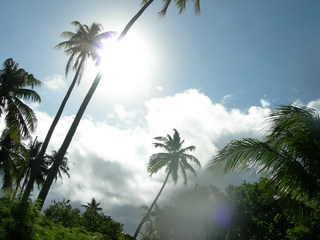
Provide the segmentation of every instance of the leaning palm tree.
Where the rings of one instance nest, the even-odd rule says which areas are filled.
[[[79,124],[82,117],[100,81],[102,76],[102,72],[99,72],[96,77],[92,84],[81,105],[65,138],[61,146],[57,155],[56,161],[52,168],[52,173],[49,173],[44,185],[41,190],[38,196],[38,199],[40,203],[40,208],[42,208],[44,202],[50,189],[55,173],[57,170],[70,144]],[[129,22],[118,37],[118,41],[122,39],[126,35],[129,30],[147,8],[153,1],[153,0],[143,1],[143,6],[133,18]],[[183,7],[181,8],[184,9],[183,5],[184,6],[187,0],[176,0],[178,4],[178,2],[183,2],[176,5]],[[200,11],[200,7],[198,3],[201,0],[194,0],[195,4],[199,7],[195,7],[196,11]],[[171,1],[167,3],[169,7]],[[167,2],[166,0],[163,2]]]
[[[195,146],[192,145],[185,148],[181,148],[185,140],[181,140],[180,136],[177,130],[175,128],[173,136],[168,135],[165,137],[159,137],[153,138],[159,142],[154,143],[155,148],[161,148],[164,152],[153,154],[150,158],[148,166],[148,172],[152,175],[157,172],[164,167],[166,167],[166,172],[167,174],[164,182],[159,192],[154,200],[150,206],[145,216],[141,221],[133,237],[135,240],[139,233],[141,228],[146,220],[148,219],[150,214],[152,210],[163,190],[170,176],[171,176],[176,185],[178,178],[178,171],[180,170],[182,174],[185,184],[187,184],[187,178],[186,169],[196,175],[196,172],[192,166],[188,162],[188,160],[193,162],[200,167],[201,165],[198,159],[192,155],[191,155],[186,152],[191,152],[195,150]]]
[[[264,140],[261,141],[253,138],[247,138],[232,141],[214,156],[208,166],[209,169],[218,171],[222,168],[223,172],[227,173],[238,169],[246,171],[251,169],[255,169],[257,173],[261,173],[270,179],[271,184],[277,187],[280,193],[285,196],[289,194],[295,199],[320,212],[320,177],[319,173],[320,165],[320,119],[317,111],[309,108],[289,105],[279,107],[267,118],[268,130]]]
[[[23,100],[30,100],[33,102],[40,102],[41,99],[37,92],[31,89],[37,86],[41,86],[42,83],[31,74],[28,73],[20,67],[11,57],[4,62],[3,67],[0,71],[0,116],[5,115],[5,123],[10,135],[18,141],[22,138],[26,138],[30,137],[30,132],[34,131],[36,126],[37,120],[33,110],[28,105],[23,102]]]
[[[76,83],[80,84],[81,77],[86,61],[90,58],[97,63],[99,63],[99,58],[98,49],[100,48],[102,39],[110,37],[114,32],[102,32],[102,25],[94,23],[90,26],[84,25],[77,21],[71,22],[76,28],[75,32],[66,31],[62,33],[62,37],[69,39],[62,42],[57,45],[56,48],[64,48],[66,54],[70,56],[70,57],[67,63],[65,73],[67,75],[71,68],[76,71],[75,75],[64,98],[63,99],[56,115],[49,129],[45,139],[43,143],[39,154],[33,169],[23,197],[23,201],[27,200],[32,190],[34,182],[39,171],[39,167],[43,161],[45,153],[54,130],[61,116],[65,106]]]
[[[98,206],[101,204],[99,203],[93,198],[92,198],[91,202],[87,202],[87,204],[81,205],[86,209],[86,213],[88,211],[92,211],[97,212],[102,210],[102,208]]]

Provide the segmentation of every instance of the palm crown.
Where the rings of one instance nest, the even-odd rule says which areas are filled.
[[[154,139],[160,142],[154,143],[154,147],[163,149],[165,152],[153,154],[150,158],[148,166],[148,171],[151,175],[159,171],[162,167],[166,166],[166,172],[171,175],[176,184],[178,177],[178,170],[180,169],[185,183],[187,183],[187,179],[186,170],[191,171],[196,176],[196,172],[192,166],[188,162],[188,160],[193,162],[200,167],[201,165],[198,159],[192,155],[186,153],[191,152],[195,150],[195,146],[189,146],[183,149],[182,146],[185,140],[181,140],[178,130],[174,129],[174,133],[172,137],[169,134],[165,137],[155,137]]]
[[[86,208],[86,211],[93,211],[97,212],[103,210],[101,209],[103,208],[99,207],[100,203],[98,203],[93,197],[90,203],[89,201],[87,204],[81,205]]]
[[[90,27],[84,24],[84,25],[77,21],[73,21],[72,24],[77,28],[76,32],[65,31],[60,35],[63,37],[69,39],[60,43],[55,48],[65,48],[65,53],[70,56],[66,66],[66,74],[68,73],[71,67],[75,70],[79,68],[81,73],[84,64],[81,65],[82,59],[84,63],[86,59],[90,57],[97,63],[99,63],[100,59],[98,50],[101,48],[101,39],[110,37],[114,32],[105,32],[101,33],[102,28],[102,24],[93,23]],[[81,80],[78,78],[78,82]]]
[[[290,194],[296,199],[303,202],[311,207],[316,208],[320,211],[320,203],[319,199],[320,193],[320,179],[319,175],[320,163],[320,118],[316,111],[310,108],[294,106],[281,106],[267,118],[267,134],[264,141],[251,138],[247,138],[232,141],[215,156],[211,160],[208,168],[215,169],[223,168],[224,172],[229,172],[237,169],[248,170],[254,167],[258,172],[266,175],[282,194]]]
[[[174,0],[174,1],[176,5],[179,10],[179,14],[183,12],[186,8],[186,5],[189,0]],[[173,0],[162,0],[163,4],[163,6],[159,14],[163,16],[166,15],[168,7],[169,7]],[[200,0],[192,0],[194,6],[194,10],[196,14],[199,14],[200,12]],[[143,0],[142,3],[145,4],[151,0]]]
[[[29,100],[35,102],[40,102],[41,99],[37,92],[31,89],[37,86],[41,86],[42,83],[38,80],[31,74],[27,73],[24,69],[20,68],[18,64],[11,58],[9,58],[4,62],[3,67],[0,71],[0,116],[5,113],[5,122],[8,129],[11,135],[19,139],[20,136],[25,137],[30,137],[30,131],[34,131],[37,120],[35,115],[32,109],[25,104],[22,100]]]

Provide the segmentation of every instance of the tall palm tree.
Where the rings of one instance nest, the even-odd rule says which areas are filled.
[[[71,22],[76,28],[75,32],[66,31],[62,33],[62,37],[69,39],[62,42],[57,45],[56,48],[64,48],[66,54],[70,56],[66,66],[66,76],[71,68],[76,71],[75,75],[64,98],[63,99],[56,115],[49,129],[45,139],[42,145],[40,152],[32,170],[30,178],[28,183],[23,197],[23,201],[27,200],[33,187],[34,182],[44,157],[45,153],[54,130],[61,116],[65,106],[76,83],[80,84],[81,77],[84,67],[86,60],[90,58],[97,63],[99,62],[99,57],[98,50],[101,45],[101,39],[109,37],[114,33],[112,32],[102,32],[102,25],[94,23],[90,26],[84,25],[77,21]]]
[[[155,210],[151,211],[145,222],[146,226],[145,229],[145,233],[142,235],[150,235],[154,234],[155,230],[155,221],[156,215],[159,209],[158,205],[156,204],[155,203],[154,209]],[[138,209],[143,210],[143,211],[142,215],[145,216],[149,209],[149,206],[147,205],[143,205]]]
[[[150,214],[152,210],[163,190],[170,176],[171,176],[175,185],[178,178],[178,171],[180,170],[184,180],[184,183],[187,184],[187,178],[186,169],[196,175],[196,172],[192,166],[188,162],[189,160],[193,162],[200,167],[202,167],[198,159],[192,155],[191,155],[186,152],[191,152],[195,150],[195,146],[192,145],[185,148],[181,148],[185,140],[181,140],[180,136],[177,130],[175,128],[173,136],[168,135],[165,137],[159,137],[153,138],[159,142],[154,143],[154,147],[164,150],[164,152],[153,154],[150,158],[148,166],[148,172],[152,175],[157,172],[165,166],[167,175],[163,184],[159,192],[154,200],[150,206],[145,216],[140,223],[133,237],[135,240],[139,233],[141,228],[146,220],[148,219]]]
[[[56,161],[52,168],[52,173],[48,175],[44,185],[41,190],[38,196],[38,200],[40,201],[40,208],[42,208],[44,202],[50,189],[55,174],[54,171],[57,171],[58,167],[60,164],[70,144],[78,126],[83,115],[100,81],[102,76],[102,72],[99,72],[96,77],[91,86],[80,107],[68,132],[61,146],[57,155]],[[118,41],[122,39],[126,35],[129,30],[147,8],[154,1],[152,0],[147,1],[143,0],[143,6],[138,12],[129,22],[118,37]],[[175,0],[178,2],[187,2],[187,0]],[[199,3],[200,0],[194,0],[195,4]],[[200,11],[200,5],[199,8],[194,8]],[[182,6],[185,4],[177,4]],[[167,4],[169,5],[171,1]]]
[[[98,203],[93,197],[90,203],[88,202],[86,202],[88,203],[81,206],[85,207],[87,213],[87,211],[92,211],[97,212],[103,210],[101,209],[103,208],[99,207],[100,203]]]
[[[267,119],[268,130],[264,140],[261,141],[253,138],[247,138],[232,141],[219,151],[217,155],[213,156],[208,166],[208,169],[215,170],[219,170],[222,168],[224,173],[230,172],[238,169],[246,171],[251,169],[255,169],[257,173],[261,173],[268,177],[273,185],[277,187],[282,195],[286,195],[290,194],[293,198],[320,212],[320,177],[319,173],[320,165],[320,119],[318,114],[314,109],[290,105],[278,107]]]
[[[37,86],[41,86],[42,83],[31,74],[27,73],[24,69],[20,68],[18,64],[11,57],[4,62],[3,67],[0,71],[0,116],[5,115],[5,123],[10,135],[20,141],[20,138],[26,138],[30,137],[30,132],[34,131],[37,121],[36,117],[32,109],[25,104],[22,100],[30,100],[33,102],[40,102],[41,99],[37,92],[31,89]]]

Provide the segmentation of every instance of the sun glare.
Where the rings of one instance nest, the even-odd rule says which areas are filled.
[[[99,68],[103,75],[101,82],[101,89],[103,89],[104,93],[112,97],[126,97],[143,92],[147,89],[152,65],[150,50],[144,39],[143,39],[137,35],[128,35],[118,42],[116,38],[108,39],[104,40],[101,52],[101,62]]]

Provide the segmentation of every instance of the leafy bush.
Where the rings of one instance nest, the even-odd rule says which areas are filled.
[[[53,201],[53,204],[49,206],[45,211],[44,209],[44,214],[45,218],[46,218],[57,224],[61,224],[65,227],[70,227],[70,228],[74,227],[78,227],[82,225],[81,221],[82,221],[79,209],[72,209],[72,207],[69,200],[65,201],[64,199],[62,202],[59,202]]]
[[[0,240],[28,240],[34,239],[33,237],[38,229],[38,225],[41,221],[41,216],[35,204],[27,203],[23,205],[18,201],[12,201],[9,196],[5,196],[0,199]]]

